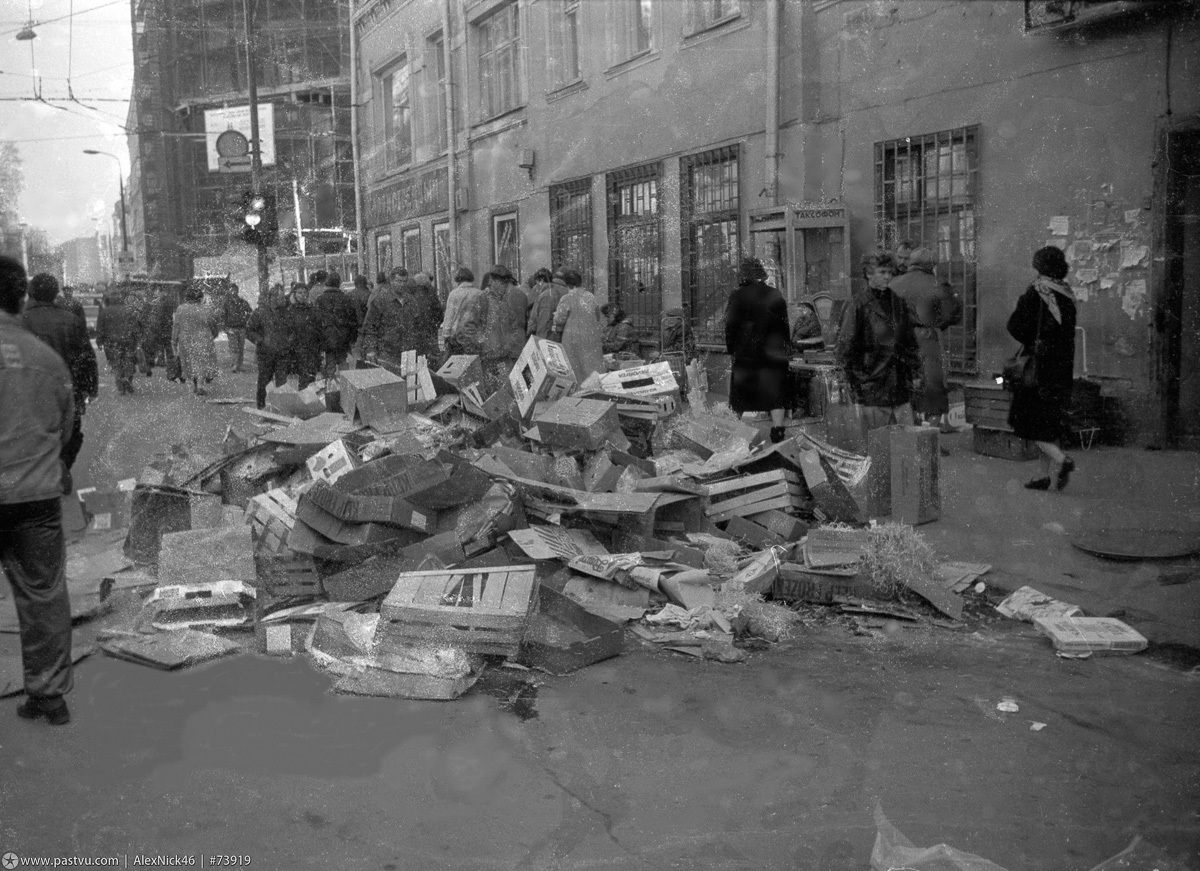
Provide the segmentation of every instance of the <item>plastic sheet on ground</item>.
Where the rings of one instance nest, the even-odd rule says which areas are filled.
[[[871,868],[875,871],[1006,871],[1001,866],[976,855],[964,852],[944,844],[922,848],[916,847],[887,820],[881,807],[877,806],[875,812],[877,835],[871,858]]]

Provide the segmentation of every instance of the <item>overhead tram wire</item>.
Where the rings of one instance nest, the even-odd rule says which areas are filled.
[[[54,23],[79,15],[83,15],[92,11],[114,5],[123,4],[126,0],[109,0],[109,2],[99,4],[95,6],[53,18],[35,22],[36,26],[42,26],[47,24]],[[26,25],[9,30],[0,31],[0,37],[6,36],[20,32]]]

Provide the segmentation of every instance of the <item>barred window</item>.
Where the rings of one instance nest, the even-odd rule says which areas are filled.
[[[586,286],[593,287],[591,178],[586,178],[550,187],[551,259],[554,268],[567,267],[578,269]]]
[[[385,154],[388,168],[403,166],[412,161],[411,110],[409,87],[409,67],[406,59],[383,76]]]
[[[493,215],[492,223],[493,263],[508,267],[514,276],[520,276],[519,254],[518,216],[516,212],[510,213]]]
[[[381,233],[376,236],[376,263],[377,273],[381,272],[385,273],[389,272],[393,265],[392,242],[391,233]]]
[[[963,301],[963,322],[946,332],[946,349],[949,372],[958,375],[976,375],[978,366],[977,323],[978,302],[976,290],[978,178],[977,125],[875,144],[875,202],[877,239],[882,248],[893,251],[902,240],[935,251],[938,257],[937,275],[952,286]]]
[[[656,163],[608,174],[608,211],[610,298],[618,302],[630,317],[635,329],[644,334],[657,334],[662,308],[662,268],[661,218],[659,192],[661,165]]]
[[[722,320],[728,295],[736,284],[739,255],[739,166],[737,145],[681,158],[682,253],[683,285],[696,338],[699,342],[720,343],[722,335]]]
[[[549,83],[552,90],[563,87],[579,80],[582,76],[579,46],[579,32],[581,8],[581,0],[555,0],[550,9],[550,34],[548,58]]]
[[[522,94],[520,71],[520,36],[517,4],[513,2],[502,7],[477,25],[479,54],[478,58],[480,121],[486,120],[521,106]]]

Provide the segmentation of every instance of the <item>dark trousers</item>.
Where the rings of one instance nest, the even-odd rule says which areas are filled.
[[[277,368],[283,374],[285,364],[281,355],[260,345],[256,349],[257,378],[256,383],[256,406],[261,409],[265,406],[267,385],[274,379]]]
[[[233,360],[232,367],[235,370],[239,370],[243,367],[244,359],[244,349],[246,332],[244,328],[228,328],[226,332],[229,344],[230,353]]]
[[[323,374],[326,380],[331,380],[336,378],[338,372],[345,363],[349,353],[348,349],[341,351],[324,351],[324,359]]]
[[[59,698],[72,688],[71,645],[71,614],[65,576],[65,551],[60,500],[54,499],[0,506],[0,561],[13,591],[20,631],[25,690],[30,697]]]
[[[61,458],[67,469],[71,469],[81,449],[84,439],[82,428],[82,413],[77,403],[73,424],[72,434],[61,450]]]
[[[114,374],[117,388],[119,394],[132,393],[133,389],[132,381],[137,369],[138,361],[138,348],[134,345],[119,345],[110,343],[106,345],[104,350],[106,359]]]

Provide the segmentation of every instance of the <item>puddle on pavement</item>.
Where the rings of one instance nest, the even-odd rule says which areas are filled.
[[[488,668],[471,691],[492,696],[499,701],[501,709],[513,714],[523,722],[539,717],[536,705],[539,687],[525,675],[504,669]]]

